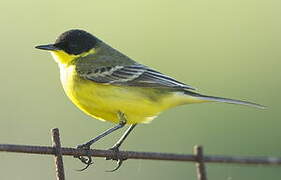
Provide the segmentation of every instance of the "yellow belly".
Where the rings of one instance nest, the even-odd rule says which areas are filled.
[[[127,123],[129,124],[149,122],[161,112],[167,109],[178,105],[187,103],[186,96],[181,93],[175,93],[165,89],[133,87],[129,86],[122,86],[110,85],[98,83],[78,77],[74,69],[74,65],[66,68],[61,67],[61,81],[67,95],[75,105],[87,114],[101,120],[111,121],[118,124],[119,120],[117,114],[118,111],[123,112],[127,118]]]

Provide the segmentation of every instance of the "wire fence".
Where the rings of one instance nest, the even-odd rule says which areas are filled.
[[[249,157],[227,156],[203,155],[203,146],[194,146],[194,150],[193,154],[178,154],[168,153],[146,152],[126,151],[122,151],[118,152],[118,157],[121,157],[125,159],[132,159],[155,160],[178,161],[195,162],[196,164],[197,180],[207,180],[207,176],[205,164],[208,163],[220,163],[243,164],[268,165],[281,165],[281,158],[275,157]],[[4,144],[0,144],[0,151],[5,152],[25,153],[47,155],[54,155],[55,160],[56,172],[56,176],[57,180],[65,180],[65,177],[63,161],[63,156],[89,156],[110,158],[114,158],[117,153],[110,150],[101,150],[97,149],[87,150],[64,147],[61,147],[61,144],[59,131],[58,127],[51,130],[52,134],[52,146],[38,146],[24,145]]]

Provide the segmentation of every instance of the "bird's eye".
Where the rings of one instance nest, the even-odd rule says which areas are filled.
[[[54,46],[59,48],[63,48],[64,46],[64,44],[62,43],[55,43]]]

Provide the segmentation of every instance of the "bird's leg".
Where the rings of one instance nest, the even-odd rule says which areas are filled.
[[[135,127],[137,124],[134,124],[130,126],[125,132],[122,136],[113,146],[114,147],[109,148],[112,149],[117,149],[122,145],[124,141]]]
[[[107,130],[91,140],[83,144],[77,146],[78,149],[81,149],[90,150],[90,146],[94,143],[111,133],[125,126],[126,122],[127,122],[125,116],[123,112],[118,111],[118,119],[120,120],[118,125],[115,126]],[[86,166],[86,167],[78,171],[82,171],[86,169],[92,164],[92,160],[91,156],[87,156],[87,158],[82,156],[73,156],[76,158],[80,159],[81,162],[87,165]]]
[[[121,166],[123,162],[123,161],[127,159],[126,157],[123,157],[119,155],[119,148],[122,144],[124,141],[135,127],[138,124],[134,124],[130,126],[121,137],[109,150],[115,151],[113,152],[116,154],[112,157],[106,157],[106,160],[113,160],[117,161],[117,167],[114,169],[106,172],[113,172],[119,169]]]

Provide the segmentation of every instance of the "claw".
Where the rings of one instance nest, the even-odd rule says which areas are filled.
[[[117,160],[117,167],[111,170],[104,171],[107,172],[113,172],[119,169],[121,166],[124,160]]]
[[[93,161],[91,156],[89,155],[85,157],[81,156],[74,156],[74,158],[78,158],[82,163],[86,165],[84,168],[76,170],[79,171],[83,171],[87,169],[92,163],[93,165]],[[90,150],[90,147],[87,145],[78,145],[77,148],[78,149]]]
[[[80,171],[81,172],[85,170],[92,164],[93,164],[92,159],[91,157],[88,157],[88,159],[83,157],[79,157],[80,161],[85,164],[87,165],[84,167],[84,168],[76,170],[76,171]]]
[[[107,157],[104,159],[108,160],[112,160],[117,161],[117,167],[112,170],[108,170],[105,172],[113,172],[119,169],[122,165],[123,161],[124,161],[128,158],[120,156],[119,153],[119,147],[113,146],[115,147],[113,147],[108,150],[112,150],[114,153],[115,154],[111,157]]]

